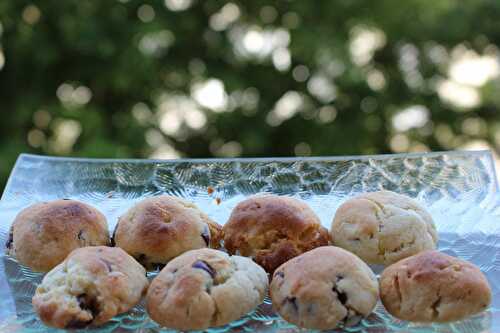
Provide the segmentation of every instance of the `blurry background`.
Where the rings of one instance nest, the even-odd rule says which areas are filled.
[[[154,1],[0,1],[0,192],[19,152],[68,156],[158,158],[197,157],[340,155],[459,149],[500,149],[500,49],[500,2],[496,0],[382,1],[341,0],[335,1],[214,1],[176,0]]]

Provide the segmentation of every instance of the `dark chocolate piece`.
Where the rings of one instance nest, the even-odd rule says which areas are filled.
[[[339,291],[335,285],[331,290],[337,294],[337,297],[341,304],[344,305],[347,303],[347,297],[346,293]]]
[[[296,312],[298,312],[298,305],[296,301],[296,297],[289,297],[285,298],[285,301],[291,303],[293,307]]]
[[[215,278],[216,273],[214,269],[206,262],[201,260],[199,260],[194,263],[193,263],[192,267],[198,269],[204,270],[206,272],[213,278]]]
[[[113,271],[112,266],[112,264],[108,261],[104,259],[101,258],[100,260],[104,263],[107,268],[109,272],[112,272]]]
[[[277,277],[284,278],[285,275],[283,271],[278,271],[274,273],[274,276]]]
[[[77,297],[78,304],[81,309],[85,311],[89,311],[94,319],[97,317],[100,312],[99,305],[97,301],[97,298],[84,293],[78,296]]]

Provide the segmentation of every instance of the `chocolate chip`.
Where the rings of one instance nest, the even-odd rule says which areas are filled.
[[[101,258],[100,260],[104,263],[107,268],[109,272],[112,272],[113,271],[112,266],[112,264],[108,261],[104,259]]]
[[[337,283],[338,282],[342,280],[344,277],[340,275],[337,275],[336,278]]]
[[[345,305],[347,302],[347,297],[346,293],[339,291],[335,285],[332,289],[332,291],[336,293],[339,301],[342,305]]]
[[[192,267],[198,269],[204,270],[206,272],[213,278],[215,278],[216,273],[214,269],[206,262],[201,260],[199,260],[194,263],[193,263]]]
[[[13,230],[11,229],[9,233],[9,237],[5,245],[7,249],[11,249],[11,248],[13,241]]]
[[[83,230],[80,230],[78,233],[77,238],[80,240],[85,240],[85,238],[83,236]]]
[[[296,312],[298,312],[298,305],[296,301],[296,297],[286,297],[285,300],[285,302],[287,302],[291,304],[292,304],[293,307]]]
[[[276,271],[274,274],[275,278],[276,277],[284,278],[285,275],[283,271]]]
[[[201,235],[201,236],[205,242],[208,247],[210,243],[210,233],[209,229],[207,225],[206,226],[205,224],[204,229]]]
[[[68,329],[79,329],[87,327],[92,321],[93,320],[85,321],[73,319],[66,324],[65,328]]]
[[[82,294],[76,297],[80,308],[85,311],[89,311],[92,315],[93,319],[94,318],[98,315],[100,311],[99,309],[99,305],[96,298],[86,294]]]

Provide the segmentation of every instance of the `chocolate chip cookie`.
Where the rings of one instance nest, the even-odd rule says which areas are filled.
[[[52,327],[66,329],[83,328],[90,325],[97,326],[106,322],[116,315],[127,311],[139,302],[148,285],[145,269],[130,256],[120,248],[99,246],[81,248],[74,251],[60,264],[48,273],[38,287],[32,301],[35,310],[45,324]]]
[[[419,203],[408,197],[389,191],[379,191],[360,195],[346,201],[337,210],[331,226],[331,234],[333,245],[341,247],[357,255],[366,262],[370,264],[391,264],[405,258],[416,254],[422,251],[435,249],[438,241],[437,231],[431,216]]]
[[[341,325],[348,326],[354,325],[373,311],[378,299],[378,285],[376,277],[371,270],[363,261],[353,254],[340,248],[332,246],[326,246],[314,249],[294,258],[280,266],[274,273],[270,287],[270,292],[274,309],[287,321],[303,328],[324,330],[336,328]]]
[[[87,204],[73,200],[57,200],[49,202],[37,203],[22,210],[15,219],[11,228],[11,236],[6,245],[8,254],[16,258],[20,263],[29,267],[35,271],[47,272],[63,261],[70,252],[77,248],[88,246],[109,245],[109,234],[106,218],[95,208]]]
[[[211,249],[199,249],[187,252],[169,262],[152,282],[146,297],[148,313],[152,319],[161,325],[170,328],[180,330],[201,330],[209,327],[225,325],[241,317],[258,306],[263,301],[268,284],[267,273],[250,259],[238,256],[230,256],[223,252]]]
[[[426,251],[398,262],[386,268],[381,275],[380,284],[380,295],[383,303],[388,312],[398,318],[410,321],[425,322],[448,322],[462,319],[485,310],[491,302],[491,289],[485,276],[476,266],[468,262],[437,251]]]
[[[228,222],[223,226],[225,248],[231,253],[251,257],[268,272],[272,273],[279,265],[300,254],[319,246],[328,245],[330,237],[327,230],[322,226],[318,217],[306,203],[298,199],[288,197],[272,195],[257,195],[240,202],[233,210]]]
[[[135,258],[148,269],[164,266],[168,261],[189,250],[207,247],[219,248],[221,236],[221,227],[200,210],[192,203],[177,197],[163,195],[145,199],[138,203],[127,211],[119,220],[113,236],[114,244],[123,249]]]

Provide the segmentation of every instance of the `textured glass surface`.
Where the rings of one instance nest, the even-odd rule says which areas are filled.
[[[191,199],[220,224],[225,223],[233,207],[246,196],[260,192],[265,192],[295,196],[307,201],[320,217],[324,226],[329,227],[336,209],[345,199],[362,192],[386,189],[406,194],[417,199],[428,207],[436,222],[440,236],[439,249],[445,252],[473,262],[485,272],[493,288],[494,296],[492,307],[486,312],[464,321],[450,324],[430,325],[413,324],[397,320],[388,315],[379,303],[373,314],[356,326],[344,330],[350,332],[500,332],[500,206],[494,168],[490,152],[450,152],[419,155],[392,155],[332,158],[149,161],[143,160],[105,160],[50,158],[30,155],[20,156],[0,202],[0,243],[5,244],[9,228],[16,214],[23,208],[36,202],[62,198],[71,198],[87,202],[97,207],[107,216],[110,228],[114,228],[118,217],[135,202],[145,197],[166,193]],[[6,255],[2,245],[0,252],[0,332],[49,332],[32,311],[31,298],[42,275],[33,273]],[[208,330],[214,332],[260,331],[265,332],[298,332],[297,328],[282,321],[274,314],[269,303],[265,302],[257,310],[243,318],[224,327]],[[141,305],[129,312],[117,317],[104,326],[88,330],[95,332],[162,332],[145,314]],[[215,190],[208,195],[207,188],[211,187]],[[380,267],[373,267],[379,273]]]

